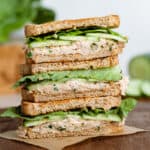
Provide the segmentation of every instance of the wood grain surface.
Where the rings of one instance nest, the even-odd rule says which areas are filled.
[[[150,132],[148,131],[131,135],[124,136],[110,137],[100,137],[89,139],[83,142],[70,146],[65,148],[65,150],[114,150],[150,150]],[[127,125],[133,126],[147,130],[150,130],[150,99],[146,99],[145,101],[144,99],[140,101],[139,100],[138,104],[134,110],[129,115],[126,122]],[[0,150],[44,150],[44,149],[34,146],[20,142],[18,142],[1,138],[0,139]],[[0,118],[0,132],[2,132],[10,130],[15,129],[21,124],[21,120],[17,119]],[[4,110],[0,110],[1,113]]]

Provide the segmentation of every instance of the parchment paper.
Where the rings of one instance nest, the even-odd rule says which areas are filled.
[[[97,134],[93,136],[86,136],[70,137],[53,138],[41,139],[24,139],[17,137],[16,131],[14,130],[15,131],[11,131],[5,132],[0,134],[0,137],[7,139],[9,139],[23,142],[37,146],[48,149],[49,150],[60,150],[67,146],[78,143],[93,137],[97,137],[100,135],[98,134]],[[133,127],[127,126],[125,126],[124,129],[124,131],[122,132],[109,135],[102,135],[105,136],[112,136],[127,135],[145,131],[145,130]]]

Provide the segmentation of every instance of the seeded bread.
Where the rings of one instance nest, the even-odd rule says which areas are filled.
[[[82,19],[68,20],[57,21],[49,22],[42,24],[37,25],[35,24],[26,25],[25,28],[25,33],[26,37],[35,36],[42,35],[40,34],[45,34],[50,32],[54,32],[67,29],[73,29],[87,27],[95,26],[109,28],[114,28],[119,26],[120,25],[120,21],[119,16],[115,15],[110,15],[108,16],[102,17],[86,18]]]
[[[118,62],[118,57],[116,54],[115,56],[100,58],[102,59],[98,59],[83,61],[67,62],[63,62],[49,63],[33,64],[25,64],[21,65],[21,74],[24,75],[28,75],[40,73],[54,71],[72,70],[89,69],[94,69],[110,67],[117,65],[118,65],[119,61]]]
[[[108,97],[104,97],[86,98],[80,98],[64,100],[51,101],[43,103],[36,103],[32,102],[22,101],[21,109],[23,114],[30,116],[34,116],[42,114],[45,114],[50,112],[62,110],[62,111],[66,111],[71,109],[82,108],[90,107],[93,108],[102,108],[106,110],[109,110],[110,108],[119,106],[121,102],[121,98],[120,96],[116,97],[110,96],[106,96]]]

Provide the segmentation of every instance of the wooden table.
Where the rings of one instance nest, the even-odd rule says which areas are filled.
[[[64,149],[67,150],[116,150],[150,150],[150,132],[142,132],[144,133],[139,133],[131,135],[114,137],[100,137],[87,140],[78,144],[73,145],[66,148]],[[145,129],[150,130],[150,100],[146,99],[148,100],[140,100],[135,110],[129,114],[129,116],[127,119],[126,124],[132,126]],[[0,150],[43,150],[42,148],[19,142],[0,138]],[[0,132],[7,131],[12,129],[16,129],[20,122],[18,119],[9,119],[1,118],[0,121]]]

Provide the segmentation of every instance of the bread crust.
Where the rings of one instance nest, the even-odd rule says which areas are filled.
[[[32,102],[22,101],[21,109],[23,114],[30,116],[34,116],[42,114],[44,114],[55,111],[61,111],[59,110],[66,111],[71,109],[84,108],[88,107],[95,108],[102,108],[106,110],[109,110],[110,108],[120,106],[121,102],[121,98],[120,96],[116,97],[110,96],[106,96],[108,97],[104,97],[86,98],[80,98],[64,100],[51,101],[43,103],[36,103]]]
[[[101,17],[85,18],[81,19],[68,20],[64,20],[49,22],[42,24],[37,25],[35,24],[26,25],[25,28],[25,36],[28,37],[33,36],[37,36],[43,34],[49,33],[50,32],[54,32],[67,29],[73,29],[85,27],[95,26],[108,28],[112,28],[119,27],[120,23],[120,19],[118,15],[111,15],[107,16]]]
[[[67,62],[59,62],[49,63],[33,64],[25,64],[21,65],[21,75],[27,75],[40,73],[54,71],[72,70],[89,69],[96,69],[100,68],[111,67],[116,65],[119,64],[118,56],[116,55],[114,56],[106,57],[99,59],[87,60],[83,61]]]
[[[101,126],[98,127],[100,128],[95,127],[87,129],[74,131],[66,131],[52,132],[54,133],[50,132],[44,133],[40,132],[40,130],[37,132],[34,131],[34,127],[32,128],[31,126],[30,128],[20,127],[18,130],[18,136],[22,138],[35,139],[44,138],[59,137],[80,136],[91,136],[96,135],[103,136],[107,135],[107,136],[115,133],[119,133],[123,132],[124,126],[122,122],[120,123],[116,122],[104,121],[99,121],[101,122]]]

